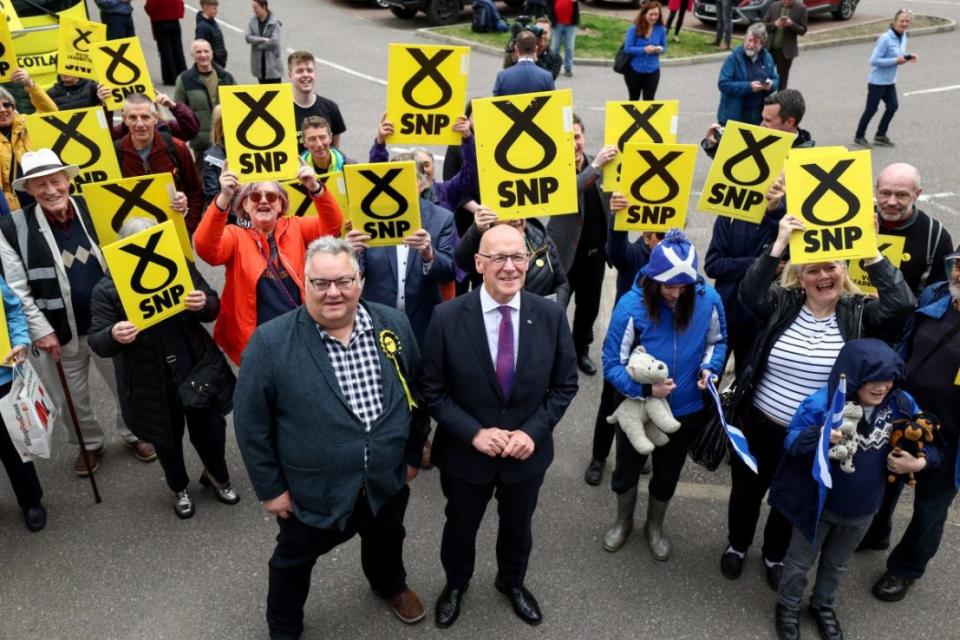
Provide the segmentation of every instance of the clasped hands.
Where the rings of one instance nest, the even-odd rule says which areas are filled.
[[[491,457],[501,457],[506,458],[511,457],[522,461],[527,459],[534,453],[535,445],[531,437],[521,430],[506,430],[494,427],[480,429],[473,438],[472,445],[480,452]]]

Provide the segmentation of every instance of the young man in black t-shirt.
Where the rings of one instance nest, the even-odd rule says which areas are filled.
[[[301,124],[306,117],[317,116],[324,118],[330,125],[333,137],[332,146],[336,148],[340,147],[340,136],[346,129],[345,125],[338,106],[334,101],[318,95],[314,91],[316,76],[316,63],[312,53],[305,51],[296,51],[288,56],[288,76],[293,88],[295,116],[297,130],[298,152],[301,153],[307,149],[302,142]]]

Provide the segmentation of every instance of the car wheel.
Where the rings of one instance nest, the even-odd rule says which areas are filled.
[[[411,19],[415,17],[417,13],[417,8],[390,6],[390,11],[397,17],[403,19]]]
[[[380,8],[388,8],[389,6],[386,1],[387,0],[372,0],[372,4]]]
[[[841,0],[841,1],[838,7],[832,14],[835,19],[843,21],[851,19],[855,12],[858,0]]]
[[[461,7],[460,0],[432,0],[426,11],[428,22],[433,25],[448,25],[453,23],[459,18]]]

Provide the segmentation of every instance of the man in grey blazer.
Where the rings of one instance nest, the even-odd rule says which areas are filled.
[[[359,533],[363,570],[374,592],[389,603],[396,616],[409,625],[425,617],[421,601],[407,585],[402,556],[403,519],[409,496],[408,483],[416,474],[429,424],[412,396],[419,363],[418,346],[404,312],[371,302],[360,303],[361,286],[356,255],[345,241],[326,236],[310,244],[305,258],[305,305],[259,327],[244,352],[235,397],[235,426],[238,443],[256,493],[268,512],[276,516],[280,530],[270,563],[266,618],[272,638],[298,638],[303,631],[303,611],[316,558]]]

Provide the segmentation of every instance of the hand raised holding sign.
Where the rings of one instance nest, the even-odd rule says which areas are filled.
[[[783,200],[785,193],[784,175],[782,173],[778,179],[771,183],[765,195],[767,202],[767,212],[771,211],[779,207]]]
[[[19,68],[12,73],[10,80],[15,83],[20,84],[24,87],[29,88],[34,86],[34,82],[28,73],[28,72],[21,68]]]
[[[97,85],[97,98],[101,103],[111,99],[111,88],[101,83]]]
[[[324,187],[316,177],[314,169],[310,166],[301,158],[299,158],[299,166],[297,178],[300,182],[308,191],[311,195],[319,195],[322,191]]]
[[[229,170],[227,162],[224,162],[223,168],[219,178],[220,192],[217,196],[216,202],[218,207],[222,210],[228,210],[239,187],[239,180],[237,174]]]
[[[138,327],[131,322],[125,320],[115,323],[111,329],[111,335],[116,342],[124,345],[132,343],[136,338],[139,331]]]
[[[789,245],[791,235],[795,231],[804,231],[805,227],[802,220],[791,214],[787,214],[781,220],[778,226],[778,234],[770,250],[771,257],[780,257]]]
[[[177,190],[171,202],[171,207],[177,212],[186,217],[188,210],[188,199],[185,193]]]
[[[610,200],[610,207],[611,211],[617,212],[627,208],[629,205],[629,201],[624,194],[617,192],[612,192]]]
[[[384,111],[379,124],[376,139],[377,144],[382,145],[386,144],[386,139],[394,134],[394,125],[387,117],[387,113]]]
[[[405,245],[419,253],[423,262],[428,263],[432,261],[434,257],[431,238],[429,234],[426,230],[421,228],[409,236],[405,237],[403,241]]]
[[[474,213],[474,224],[481,233],[486,231],[493,227],[497,223],[498,219],[497,214],[488,207],[480,205]]]
[[[471,137],[473,133],[472,128],[472,124],[469,118],[465,115],[458,116],[453,126],[453,130],[460,134],[464,140]]]
[[[344,237],[345,240],[357,254],[361,253],[369,248],[369,241],[372,239],[370,235],[361,230],[353,229],[351,221],[348,221],[344,224],[348,231]]]
[[[605,145],[597,152],[592,163],[598,168],[602,167],[616,158],[618,151],[617,147],[614,145]]]
[[[161,92],[157,92],[156,97],[156,101],[157,105],[169,108],[173,108],[176,103],[171,97],[166,94]]]
[[[204,291],[200,290],[193,290],[186,295],[184,299],[184,303],[187,309],[191,311],[201,311],[205,308],[207,297]]]

